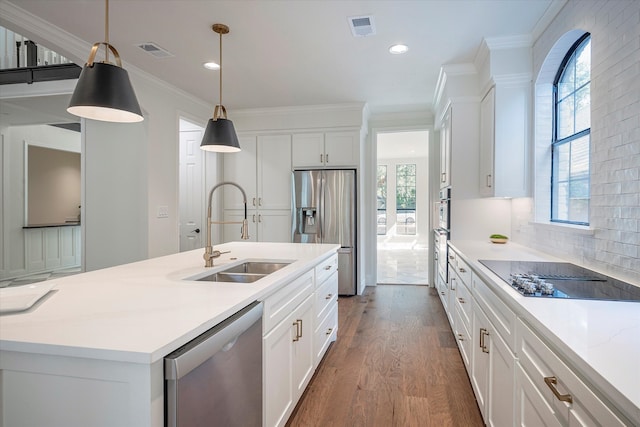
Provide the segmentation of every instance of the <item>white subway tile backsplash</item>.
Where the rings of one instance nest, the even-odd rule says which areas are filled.
[[[535,43],[533,49],[534,71],[545,70],[535,77],[535,119],[533,142],[537,159],[534,166],[535,198],[516,199],[512,201],[513,240],[524,244],[623,278],[640,283],[640,1],[570,0]],[[592,34],[591,71],[591,180],[590,227],[594,230],[592,234],[577,231],[570,227],[537,225],[535,221],[548,221],[550,212],[548,189],[550,171],[548,167],[551,117],[550,84],[554,73],[542,65],[546,58],[557,58],[563,54],[553,51],[553,47],[565,33],[579,28]]]

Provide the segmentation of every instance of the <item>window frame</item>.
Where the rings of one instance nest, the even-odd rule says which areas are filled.
[[[590,187],[591,175],[591,123],[589,123],[589,127],[562,138],[558,140],[558,132],[559,120],[558,116],[559,94],[558,86],[571,60],[575,58],[578,51],[584,44],[591,41],[591,34],[586,32],[575,42],[567,52],[560,65],[554,78],[552,94],[553,98],[552,113],[552,138],[550,146],[551,150],[551,169],[550,192],[550,203],[549,222],[582,226],[590,226],[590,213],[591,191]],[[574,221],[554,218],[554,212],[556,199],[554,186],[555,182],[556,158],[555,152],[557,147],[567,144],[586,136],[589,138],[588,159],[589,166],[588,177],[588,196],[587,221]],[[572,92],[573,97],[581,89],[587,86],[587,83],[579,88],[574,88]],[[591,92],[589,89],[589,110],[591,107]],[[591,83],[591,77],[590,75],[588,84],[590,89]],[[575,125],[575,109],[574,111],[574,127]],[[569,179],[569,183],[573,182]]]

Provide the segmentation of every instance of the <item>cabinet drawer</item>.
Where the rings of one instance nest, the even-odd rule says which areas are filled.
[[[458,255],[456,255],[456,264],[455,269],[457,274],[467,287],[471,286],[472,279],[472,275],[471,270],[465,261]]]
[[[335,270],[332,275],[322,284],[320,288],[316,290],[314,304],[314,310],[315,314],[314,325],[317,326],[326,315],[332,303],[336,302],[338,297],[338,274]]]
[[[631,425],[621,421],[604,401],[594,394],[590,387],[585,384],[531,329],[520,320],[517,321],[517,349],[520,365],[544,398],[548,406],[552,408],[563,424],[583,426],[597,425],[609,427]],[[554,389],[558,392],[558,396],[554,394]]]
[[[455,291],[455,304],[460,311],[460,315],[461,319],[464,323],[467,330],[471,330],[471,321],[473,305],[473,300],[470,292],[466,285],[461,281],[459,277],[456,277],[454,280],[458,281]]]
[[[316,288],[320,287],[327,278],[333,273],[337,271],[338,265],[338,258],[337,254],[334,255],[318,264],[315,268],[315,272]]]
[[[314,350],[315,364],[317,365],[324,355],[331,342],[336,340],[338,325],[338,304],[336,300],[331,305],[326,317],[325,317],[317,328],[314,334]]]
[[[453,310],[454,322],[454,331],[455,335],[463,361],[468,372],[470,372],[471,343],[472,337],[467,327],[462,319],[461,311],[457,304]]]
[[[313,293],[313,278],[314,274],[313,270],[310,270],[288,284],[287,284],[264,300],[263,329],[263,335],[265,335],[275,326],[284,319],[306,298]]]
[[[516,317],[515,313],[501,300],[497,296],[483,281],[474,274],[472,274],[472,284],[471,291],[476,300],[477,304],[481,307],[491,322],[507,344],[513,353],[515,353],[515,339]]]

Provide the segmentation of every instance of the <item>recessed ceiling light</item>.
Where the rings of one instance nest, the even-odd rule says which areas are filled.
[[[205,68],[209,70],[219,70],[220,68],[219,64],[218,64],[214,62],[207,62],[203,64],[204,68]]]
[[[401,44],[398,44],[394,45],[389,48],[389,52],[392,54],[403,54],[407,52],[408,50],[408,46]]]

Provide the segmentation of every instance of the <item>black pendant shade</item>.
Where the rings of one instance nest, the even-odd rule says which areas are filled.
[[[200,147],[202,150],[225,153],[231,153],[241,151],[238,139],[232,121],[227,119],[227,115],[226,110],[222,103],[222,35],[229,33],[229,27],[223,24],[214,24],[211,29],[219,35],[219,48],[220,58],[219,63],[220,67],[219,76],[219,103],[215,106],[213,116],[208,122]]]
[[[237,152],[241,150],[234,126],[231,120],[221,118],[213,119],[213,118],[208,121],[207,125],[200,148],[204,150],[217,152],[228,153]]]
[[[126,70],[116,65],[100,62],[95,62],[84,66],[79,78],[67,111],[72,114],[90,119],[113,122],[124,122],[128,123],[142,121],[143,117],[137,99]]]

